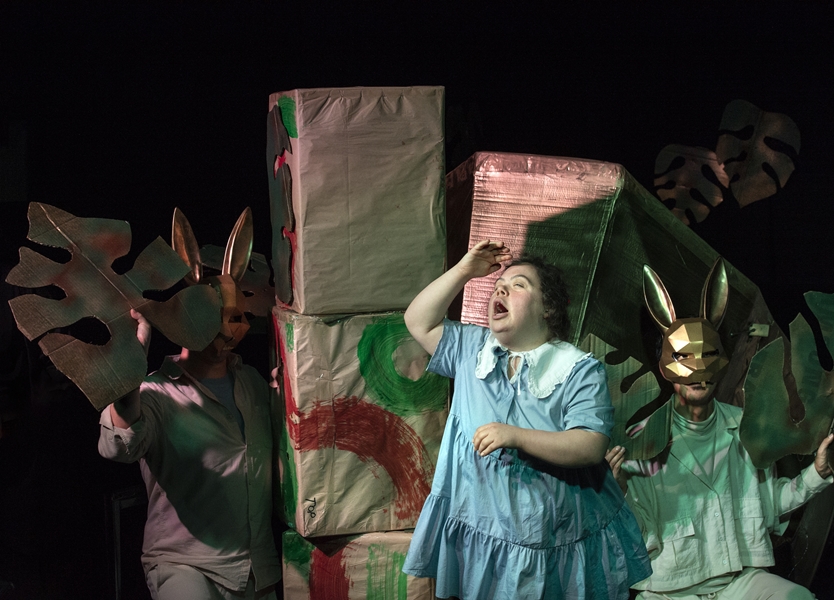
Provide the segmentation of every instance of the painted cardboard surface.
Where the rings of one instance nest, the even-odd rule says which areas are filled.
[[[331,539],[324,542],[305,539],[296,532],[289,529],[283,536],[283,582],[285,598],[314,600],[326,598],[332,600],[435,600],[434,579],[413,577],[402,573],[402,567],[412,536],[411,532],[383,532]]]
[[[572,297],[569,311],[572,327],[571,343],[577,344],[591,333],[617,352],[614,363],[633,357],[642,366],[621,382],[609,382],[627,388],[658,365],[655,350],[656,328],[644,307],[641,270],[646,263],[661,276],[681,316],[698,314],[701,286],[718,253],[686,226],[618,164],[584,159],[478,152],[447,176],[449,263],[454,264],[470,246],[482,239],[503,240],[517,256],[525,252],[541,256],[562,268]],[[732,362],[716,393],[719,400],[743,406],[741,383],[754,351],[783,335],[776,327],[756,285],[728,263],[730,289],[728,313],[719,331]],[[486,325],[487,305],[497,274],[469,282],[464,290],[461,320]],[[672,388],[660,380],[658,396],[641,414],[628,419],[628,426],[649,415],[669,398]],[[769,337],[761,338],[747,335],[751,323],[771,323]]]
[[[330,320],[302,315],[276,307],[272,313],[281,374],[277,383],[284,409],[282,422],[276,423],[284,516],[288,524],[306,537],[325,536],[413,528],[429,492],[448,410],[448,380],[424,371],[428,357],[407,333],[400,313],[358,315]]]
[[[358,313],[405,309],[414,296],[445,269],[445,216],[444,91],[443,87],[362,88],[305,89],[274,93],[269,97],[266,154],[273,232],[273,260],[277,303],[303,314]]]

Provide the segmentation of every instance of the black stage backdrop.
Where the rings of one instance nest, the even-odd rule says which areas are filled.
[[[223,244],[242,206],[251,205],[255,220],[255,249],[268,255],[271,236],[264,154],[268,93],[303,87],[438,85],[446,86],[447,169],[451,170],[476,150],[489,150],[587,158],[621,163],[646,187],[652,190],[654,161],[661,148],[671,143],[714,148],[722,112],[729,100],[744,99],[767,111],[785,113],[797,123],[803,139],[796,170],[781,192],[743,209],[725,201],[695,230],[759,286],[782,329],[804,308],[803,291],[834,292],[834,204],[830,198],[834,183],[834,84],[833,4],[829,3],[648,2],[632,3],[555,3],[546,10],[522,3],[343,2],[273,3],[3,2],[0,6],[0,151],[17,156],[25,135],[25,176],[0,203],[0,244],[4,277],[26,235],[25,203],[31,201],[50,203],[79,216],[124,219],[132,224],[135,253],[159,234],[168,240],[173,206],[186,212],[201,243]],[[14,417],[0,442],[0,578],[17,586],[0,598],[108,598],[102,497],[138,480],[138,470],[108,463],[96,455],[97,415],[87,402],[69,392],[40,394],[46,371],[35,350],[10,332],[7,312],[2,341],[3,410]],[[248,361],[267,370],[266,336],[251,336],[243,350]],[[172,349],[157,338],[152,359]],[[829,585],[820,582],[815,592],[824,598]]]

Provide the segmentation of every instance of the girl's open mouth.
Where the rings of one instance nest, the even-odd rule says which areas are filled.
[[[507,308],[499,301],[495,301],[495,303],[493,309],[493,316],[494,316],[508,312]]]

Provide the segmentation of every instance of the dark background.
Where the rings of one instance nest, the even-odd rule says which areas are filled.
[[[248,204],[255,211],[255,249],[268,255],[270,234],[265,155],[267,100],[270,92],[304,87],[445,85],[448,170],[477,150],[490,150],[588,158],[622,163],[647,189],[652,189],[654,158],[669,143],[714,148],[724,105],[738,98],[794,119],[803,137],[796,170],[780,193],[742,209],[727,201],[694,229],[759,286],[782,329],[803,309],[803,291],[834,292],[832,216],[834,105],[832,3],[555,3],[547,10],[522,3],[394,3],[390,2],[306,3],[272,2],[250,3],[0,3],[0,149],[20,157],[19,131],[25,132],[25,176],[0,203],[0,249],[4,274],[15,262],[26,233],[25,202],[50,203],[79,216],[124,219],[132,224],[135,253],[160,234],[168,241],[173,206],[184,209],[201,243],[223,244],[239,212]],[[5,327],[2,340],[4,434],[0,441],[0,579],[15,582],[10,598],[104,598],[108,590],[104,536],[104,497],[138,481],[138,468],[108,463],[96,455],[97,415],[86,400],[73,395],[30,346]],[[243,350],[249,362],[267,368],[267,337],[253,335]],[[172,351],[156,336],[154,355]],[[826,597],[827,584],[818,583],[817,596]]]

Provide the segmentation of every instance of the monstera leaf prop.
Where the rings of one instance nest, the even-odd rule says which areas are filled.
[[[130,225],[125,222],[106,219],[80,218],[47,204],[31,203],[29,207],[29,239],[41,245],[62,248],[71,252],[71,259],[64,264],[58,263],[26,247],[20,248],[20,263],[11,270],[6,281],[13,285],[32,288],[54,285],[64,291],[66,298],[55,300],[32,294],[18,296],[9,302],[19,328],[28,339],[33,340],[46,333],[39,341],[40,347],[59,369],[73,381],[99,410],[138,387],[148,370],[144,352],[136,337],[136,321],[130,317],[130,308],[138,310],[173,343],[190,348],[204,348],[219,331],[220,307],[218,296],[210,286],[189,286],[164,303],[143,298],[143,292],[168,289],[188,273],[188,268],[170,247],[158,237],[139,255],[130,271],[119,276],[111,267],[113,261],[127,254],[131,241]],[[106,326],[111,337],[103,346],[84,342],[70,335],[49,331],[57,328],[66,327],[91,316]]]
[[[252,252],[249,265],[239,285],[246,298],[245,311],[259,317],[264,317],[271,313],[271,309],[275,302],[275,288],[269,284],[270,276],[270,269],[266,257],[261,254]],[[200,248],[200,257],[204,266],[220,271],[225,249],[215,245],[206,245]]]
[[[720,135],[715,153],[730,179],[730,186],[741,207],[771,196],[782,188],[795,168],[794,158],[800,151],[800,134],[797,126],[787,115],[765,112],[745,100],[734,100],[726,106],[720,125]]]
[[[684,224],[689,225],[691,219],[701,223],[708,215],[711,207],[715,207],[723,201],[723,194],[720,186],[726,188],[729,184],[729,179],[714,152],[705,148],[676,145],[668,145],[662,149],[656,160],[654,186],[658,196]]]
[[[660,389],[653,374],[644,368],[642,364],[631,356],[622,361],[617,359],[618,351],[595,335],[590,334],[580,343],[580,348],[593,354],[605,367],[614,410],[615,423],[612,432],[610,446],[621,446],[625,448],[627,459],[641,460],[653,458],[665,448],[669,441],[672,412],[672,404],[665,402],[633,431],[629,431],[629,423],[637,412],[653,403],[662,401],[659,397]],[[646,371],[640,376],[640,370]]]
[[[805,414],[801,421],[795,423],[790,414],[789,399],[782,373],[784,354],[783,339],[779,338],[766,346],[752,358],[744,385],[745,403],[740,429],[741,440],[757,468],[765,468],[778,459],[789,454],[812,454],[823,438],[829,433],[834,417],[834,383],[831,372],[821,368],[813,332],[805,319],[800,314],[790,325],[791,351],[791,368],[799,395],[804,404]],[[834,351],[834,295],[809,292],[804,295],[808,305],[819,321],[823,339],[829,351]]]

